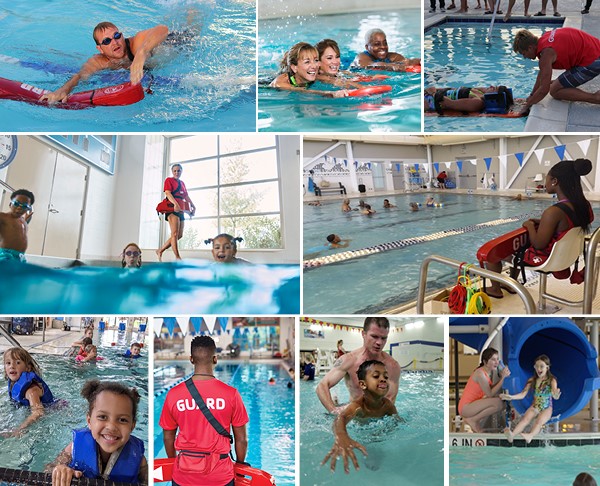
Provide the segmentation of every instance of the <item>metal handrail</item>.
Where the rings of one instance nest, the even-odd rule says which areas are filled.
[[[0,181],[0,185],[1,185],[11,193],[12,193],[16,190],[9,185],[5,182],[1,180]]]
[[[592,314],[592,306],[595,294],[597,283],[595,280],[596,254],[597,247],[600,242],[600,227],[594,231],[588,242],[585,255],[584,290],[583,305],[582,307],[583,314]]]
[[[467,273],[480,276],[491,280],[496,281],[513,290],[522,300],[527,314],[536,314],[536,305],[532,297],[523,285],[522,285],[514,279],[493,271],[475,266],[469,266]],[[449,258],[436,255],[432,255],[425,258],[421,266],[417,299],[417,314],[424,314],[424,304],[429,264],[435,262],[458,269],[466,263]]]

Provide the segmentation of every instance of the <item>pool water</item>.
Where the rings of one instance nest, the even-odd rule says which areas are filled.
[[[315,392],[318,381],[300,383],[300,484],[304,486],[348,484],[400,484],[408,486],[442,485],[444,476],[443,453],[444,442],[443,373],[402,373],[396,405],[399,415],[407,422],[399,424],[390,416],[363,424],[352,422],[348,423],[348,432],[352,438],[366,447],[369,456],[365,459],[361,452],[357,451],[360,468],[357,472],[351,464],[349,475],[343,471],[343,463],[339,460],[334,473],[330,472],[330,463],[324,466],[319,465],[333,445],[332,416],[326,413]],[[344,385],[340,384],[333,389],[341,403],[348,403],[348,392]]]
[[[221,361],[215,369],[215,376],[220,380],[236,388],[241,395],[250,420],[247,425],[248,447],[246,462],[273,475],[278,486],[293,486],[295,473],[295,407],[294,388],[288,389],[286,384],[290,379],[286,370],[278,364],[251,363],[245,362],[227,362]],[[188,362],[155,362],[154,437],[154,449],[155,457],[166,457],[163,440],[162,429],[158,424],[166,396],[165,390],[187,378],[193,373],[193,366]],[[274,386],[266,384],[270,377],[275,377],[278,383]]]
[[[27,433],[20,438],[0,438],[0,463],[3,467],[33,471],[43,471],[46,464],[51,463],[72,439],[72,429],[85,427],[88,402],[79,394],[83,385],[89,379],[109,380],[121,382],[127,386],[136,388],[142,397],[138,406],[137,422],[133,434],[144,441],[148,458],[148,356],[135,360],[127,360],[121,356],[127,350],[129,343],[113,346],[107,341],[114,338],[107,334],[107,340],[94,335],[94,342],[98,347],[98,355],[105,359],[96,363],[76,363],[74,358],[43,354],[35,354],[34,358],[41,367],[44,379],[57,399],[67,401],[66,405],[46,409],[46,414],[27,428]],[[30,413],[27,407],[16,407],[9,403],[6,379],[0,388],[0,431],[14,430]]]
[[[519,221],[467,232],[343,262],[306,269],[303,276],[304,313],[345,313],[368,314],[413,301],[417,293],[420,268],[424,258],[431,255],[439,255],[475,264],[477,248],[491,239],[519,227]],[[325,238],[330,232],[351,240],[348,248],[321,251],[307,254],[305,250],[304,259],[308,259],[424,235],[515,216],[537,217],[552,203],[547,200],[514,201],[504,197],[446,194],[434,194],[436,202],[442,203],[444,207],[434,208],[421,207],[417,212],[408,211],[408,202],[415,201],[424,205],[428,194],[403,194],[386,197],[398,208],[382,209],[383,197],[362,198],[378,212],[371,216],[364,216],[355,211],[347,213],[341,212],[341,202],[324,203],[320,206],[304,206],[303,244],[305,249],[318,249],[326,243]],[[456,270],[440,265],[430,265],[428,291],[454,284],[457,276]],[[598,204],[593,209],[598,212]]]
[[[54,269],[12,262],[1,262],[0,267],[0,313],[121,314],[157,313],[178,314],[185,312],[260,314],[267,313],[298,314],[300,300],[299,265],[217,265],[213,263],[187,261],[183,263],[148,264],[139,269],[127,270],[111,267],[82,267],[67,269]]]
[[[513,89],[514,98],[525,98],[530,94],[538,72],[537,62],[525,59],[512,51],[512,42],[517,31],[525,28],[539,36],[543,33],[560,25],[554,24],[520,24],[495,22],[490,43],[486,41],[489,29],[489,21],[484,23],[455,22],[445,22],[426,31],[424,35],[424,63],[426,67],[424,81],[426,87],[434,86],[440,88],[448,87],[504,85]],[[513,119],[494,117],[448,117],[426,116],[424,120],[425,131],[439,132],[470,131],[487,131],[520,132],[524,130],[527,117]]]
[[[357,132],[378,131],[421,131],[421,74],[387,73],[390,77],[382,81],[367,83],[371,85],[382,84],[392,85],[392,91],[382,95],[359,98],[330,99],[296,92],[279,91],[265,86],[259,87],[259,131],[353,131]],[[285,52],[297,42],[303,41],[313,44],[324,38],[330,38],[338,42],[341,51],[342,69],[347,69],[356,53],[364,50],[364,34],[371,28],[380,27],[386,34],[390,50],[411,58],[421,56],[421,13],[420,9],[404,9],[393,12],[353,13],[321,16],[285,18],[259,21],[259,36],[258,69],[261,85],[268,84],[277,74],[280,62]],[[312,89],[331,90],[330,86],[317,82]]]
[[[553,446],[530,448],[475,447],[471,448],[450,448],[450,485],[477,486],[483,484],[494,484],[526,486],[546,486],[550,484],[563,485],[570,485],[580,472],[587,472],[596,478],[600,477],[600,447],[592,445],[587,446],[573,446],[559,447]]]
[[[153,0],[141,3],[134,0],[116,0],[108,4],[100,0],[91,0],[85,3],[85,15],[79,15],[75,24],[69,12],[81,12],[81,2],[74,0],[62,0],[59,9],[45,0],[15,0],[0,8],[0,58],[2,62],[1,77],[26,82],[40,88],[55,90],[68,80],[96,50],[91,34],[95,25],[101,21],[111,21],[129,36],[160,23],[167,25],[171,31],[181,31],[190,27],[197,32],[196,41],[161,53],[157,48],[152,72],[156,79],[152,87],[154,94],[147,94],[145,99],[133,105],[120,107],[99,107],[83,110],[52,109],[14,101],[0,100],[0,129],[12,131],[102,132],[127,131],[255,131],[256,108],[255,69],[255,2],[248,0],[225,0],[200,2]],[[74,91],[81,91],[128,82],[128,70],[100,73],[80,84]]]

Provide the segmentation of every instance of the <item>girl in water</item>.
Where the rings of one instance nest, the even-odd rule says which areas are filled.
[[[320,63],[318,49],[307,43],[301,42],[294,45],[290,50],[285,53],[280,65],[280,74],[271,82],[270,86],[280,89],[292,91],[300,91],[306,93],[315,94],[326,97],[340,98],[348,96],[348,91],[344,89],[335,91],[326,91],[309,89],[317,79]]]
[[[100,478],[117,482],[137,484],[147,484],[148,468],[144,452],[144,442],[131,434],[135,426],[137,409],[140,397],[136,390],[129,388],[118,382],[91,380],[84,384],[81,394],[88,402],[87,427],[73,431],[73,441],[60,453],[52,467],[52,486],[70,485],[72,478]]]
[[[317,79],[319,81],[331,84],[345,88],[350,88],[357,89],[365,87],[351,80],[352,79],[345,78],[340,70],[341,66],[341,54],[337,42],[331,39],[323,39],[315,45],[317,51],[320,64]],[[387,76],[382,77],[387,78]]]
[[[527,410],[512,432],[509,428],[505,429],[505,434],[509,442],[513,442],[514,437],[520,434],[529,444],[533,437],[539,433],[543,425],[548,422],[552,416],[553,406],[553,400],[559,400],[561,393],[557,385],[557,381],[550,371],[550,359],[545,355],[539,355],[534,362],[534,367],[535,373],[527,382],[521,393],[514,395],[506,393],[499,394],[502,400],[519,400],[525,398],[531,389],[533,389],[533,403]],[[535,420],[530,433],[523,433],[524,428]]]
[[[237,249],[237,243],[244,240],[240,237],[234,237],[228,234],[220,234],[213,238],[205,240],[205,244],[209,244],[212,243],[212,255],[214,260],[218,263],[249,264],[249,261],[236,257]]]
[[[129,243],[124,249],[121,254],[122,258],[122,268],[137,268],[141,267],[142,263],[142,257],[141,259],[142,252],[139,246],[135,243]]]
[[[2,433],[4,437],[20,437],[27,427],[44,415],[44,406],[49,406],[55,402],[52,392],[48,386],[41,377],[41,370],[28,352],[21,347],[13,347],[4,352],[4,365],[5,377],[8,382],[8,392],[10,400],[15,404],[25,406],[30,408],[31,413],[14,431]]]

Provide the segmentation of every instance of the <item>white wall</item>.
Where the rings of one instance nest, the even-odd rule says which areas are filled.
[[[422,3],[418,0],[379,0],[368,2],[357,0],[331,0],[324,2],[321,0],[306,0],[302,2],[292,2],[288,0],[260,0],[258,3],[258,19],[280,18],[285,16],[308,15],[315,15],[316,11],[320,15],[338,14],[341,12],[355,12],[381,10],[391,10],[395,11],[401,8],[420,8]]]

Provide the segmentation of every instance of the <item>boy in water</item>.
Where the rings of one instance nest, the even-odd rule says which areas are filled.
[[[333,234],[331,234],[326,237],[329,245],[329,248],[345,248],[349,246],[350,239],[341,239],[339,235]]]
[[[28,244],[27,235],[28,224],[33,214],[34,195],[29,191],[24,189],[20,189],[11,193],[10,202],[10,211],[5,213],[0,212],[0,261],[16,261],[25,262],[25,253]]]
[[[378,418],[388,415],[397,415],[397,410],[394,404],[386,397],[389,387],[387,370],[383,362],[376,360],[369,360],[363,362],[359,367],[357,373],[359,386],[363,391],[363,395],[349,403],[346,407],[336,418],[333,425],[335,440],[334,445],[323,461],[322,466],[331,458],[331,470],[334,472],[338,456],[343,458],[345,473],[349,472],[348,458],[352,459],[355,469],[359,469],[358,462],[353,449],[359,449],[366,457],[367,453],[363,445],[351,439],[346,430],[347,423],[354,418]]]

